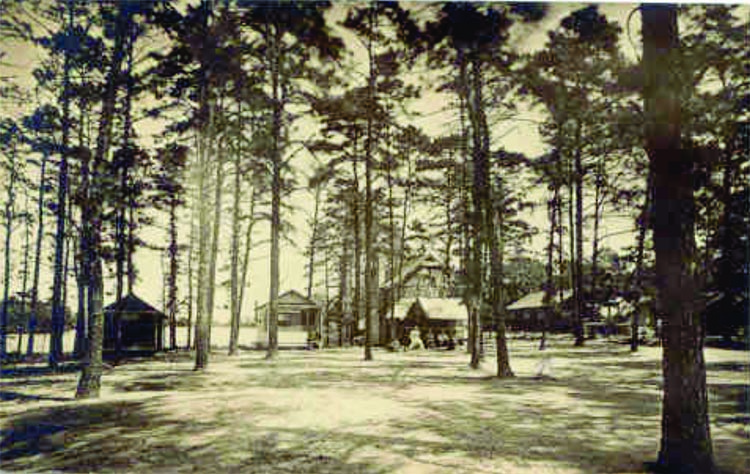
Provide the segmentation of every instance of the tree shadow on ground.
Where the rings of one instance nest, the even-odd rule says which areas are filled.
[[[0,391],[0,401],[18,401],[22,402],[39,401],[69,401],[73,399],[73,398],[56,397],[52,396],[40,395],[33,395],[10,391]]]
[[[729,371],[746,373],[746,374],[750,373],[750,363],[744,362],[707,362],[706,367],[707,371]]]
[[[12,378],[21,377],[43,376],[72,373],[80,371],[80,364],[76,362],[67,363],[61,364],[55,367],[52,367],[47,364],[43,365],[39,364],[35,365],[23,365],[19,367],[4,367],[0,372],[0,374],[3,378],[8,377]]]
[[[168,371],[160,372],[155,374],[138,376],[124,380],[116,381],[111,385],[114,390],[125,392],[134,392],[153,391],[157,392],[168,391],[197,391],[211,386],[210,378],[206,374],[193,371],[185,370],[183,371]]]
[[[728,431],[732,435],[741,438],[750,438],[750,384],[728,383],[712,383],[708,385],[709,395],[709,407],[712,415],[711,419],[717,426]],[[748,457],[750,460],[750,446],[747,450]]]
[[[64,382],[65,378],[55,377],[33,378],[18,377],[20,378],[12,380],[4,379],[0,382],[0,387],[33,387],[52,386]]]
[[[159,410],[160,399],[146,401],[124,401],[75,404],[31,411],[12,419],[6,428],[1,431],[0,449],[3,453],[3,469],[8,471],[63,472],[93,472],[126,470],[133,472],[204,472],[213,473],[236,472],[248,473],[263,472],[303,473],[309,472],[383,472],[363,463],[351,463],[313,450],[303,442],[291,447],[277,444],[274,437],[266,438],[252,434],[251,424],[238,433],[216,433],[217,429],[225,428],[213,422],[198,422],[188,419],[175,419],[164,416]]]

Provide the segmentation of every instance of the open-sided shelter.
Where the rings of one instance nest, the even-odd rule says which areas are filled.
[[[163,313],[133,294],[131,293],[104,308],[104,334],[103,349],[105,353],[115,353],[119,347],[120,354],[151,353],[163,350],[163,343],[165,322],[167,318]]]

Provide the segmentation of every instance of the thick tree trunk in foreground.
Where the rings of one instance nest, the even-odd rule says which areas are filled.
[[[194,339],[196,354],[194,370],[201,370],[207,368],[210,350],[209,341],[209,325],[208,325],[210,310],[208,306],[208,293],[210,228],[209,219],[211,203],[209,185],[209,174],[210,170],[209,155],[214,137],[213,130],[213,103],[207,99],[208,93],[205,86],[203,91],[208,123],[200,132],[199,143],[199,180],[198,187],[200,196],[199,209],[198,247],[197,310]]]
[[[662,436],[657,468],[670,472],[710,473],[715,471],[709,425],[705,365],[700,314],[694,310],[694,207],[692,165],[686,158],[680,147],[680,104],[677,95],[679,78],[672,63],[679,45],[676,7],[672,5],[641,5],[643,31],[644,53],[643,60],[645,76],[644,101],[647,120],[646,147],[654,174],[654,243],[656,258],[657,307],[663,319],[663,371]]]
[[[89,340],[86,360],[79,381],[76,398],[98,398],[102,368],[102,351],[104,318],[103,311],[103,277],[101,243],[102,221],[103,212],[102,205],[102,192],[105,185],[103,173],[105,159],[111,146],[113,121],[117,94],[118,77],[124,57],[123,45],[124,37],[130,26],[132,19],[129,12],[121,5],[116,22],[112,61],[108,72],[105,91],[102,100],[102,108],[97,139],[96,153],[93,160],[90,205],[91,239],[88,250],[91,269],[89,285]]]

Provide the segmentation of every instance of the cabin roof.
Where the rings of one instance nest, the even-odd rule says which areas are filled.
[[[320,309],[320,306],[314,301],[304,296],[299,292],[295,290],[289,290],[279,295],[278,300],[279,306],[283,305],[287,307],[294,307],[299,310],[312,309]],[[268,305],[268,301],[256,309],[260,310],[266,308]]]
[[[132,293],[122,297],[119,301],[117,301],[112,303],[104,308],[105,312],[136,313],[152,313],[157,316],[166,317],[163,313]]]
[[[468,309],[461,298],[426,298],[418,297],[417,302],[422,308],[428,318],[431,319],[460,321],[468,321]]]
[[[404,320],[413,306],[418,304],[427,318],[437,320],[468,321],[468,310],[460,298],[427,298],[419,297],[415,298],[402,299],[395,304],[395,312],[394,317],[400,320]]]
[[[505,308],[508,310],[517,310],[541,308],[547,307],[544,304],[545,291],[539,291],[530,293]],[[572,296],[572,292],[568,289],[563,292],[563,299],[566,300]]]

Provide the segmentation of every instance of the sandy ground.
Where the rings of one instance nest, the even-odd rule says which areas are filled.
[[[320,351],[281,351],[274,361],[265,361],[261,352],[248,351],[233,359],[216,350],[206,372],[194,372],[190,354],[173,354],[117,366],[104,374],[100,399],[82,402],[73,400],[78,373],[72,368],[54,375],[42,367],[18,367],[2,379],[0,414],[0,470],[38,472],[254,472],[449,473],[463,472],[512,473],[643,472],[643,462],[656,459],[660,429],[660,348],[647,347],[632,355],[625,345],[590,340],[585,348],[573,348],[569,337],[557,337],[549,349],[539,353],[536,340],[516,339],[510,340],[511,363],[517,377],[504,380],[493,378],[494,359],[488,356],[479,370],[470,370],[466,352],[418,351],[398,354],[375,350],[375,361],[363,362],[361,349],[331,349]],[[750,473],[748,352],[706,349],[713,440],[717,461],[727,473]],[[534,377],[544,361],[545,377]]]
[[[228,348],[229,341],[230,327],[226,325],[222,326],[216,324],[212,329],[212,346],[216,349]],[[239,341],[239,346],[253,347],[258,339],[258,328],[250,326],[244,326],[240,328]],[[44,333],[35,335],[35,352],[44,352],[49,350],[49,335]],[[65,353],[69,353],[73,351],[75,338],[75,330],[69,330],[64,332],[63,341],[63,349]],[[176,341],[178,347],[185,347],[187,343],[187,328],[183,327],[178,327],[176,333]],[[18,343],[18,338],[17,334],[9,334],[7,345],[9,352],[14,353],[17,351]],[[27,336],[22,334],[21,339],[22,352],[25,353],[27,343]],[[168,344],[168,328],[166,328],[164,344]],[[282,331],[279,338],[286,339],[290,339]]]

